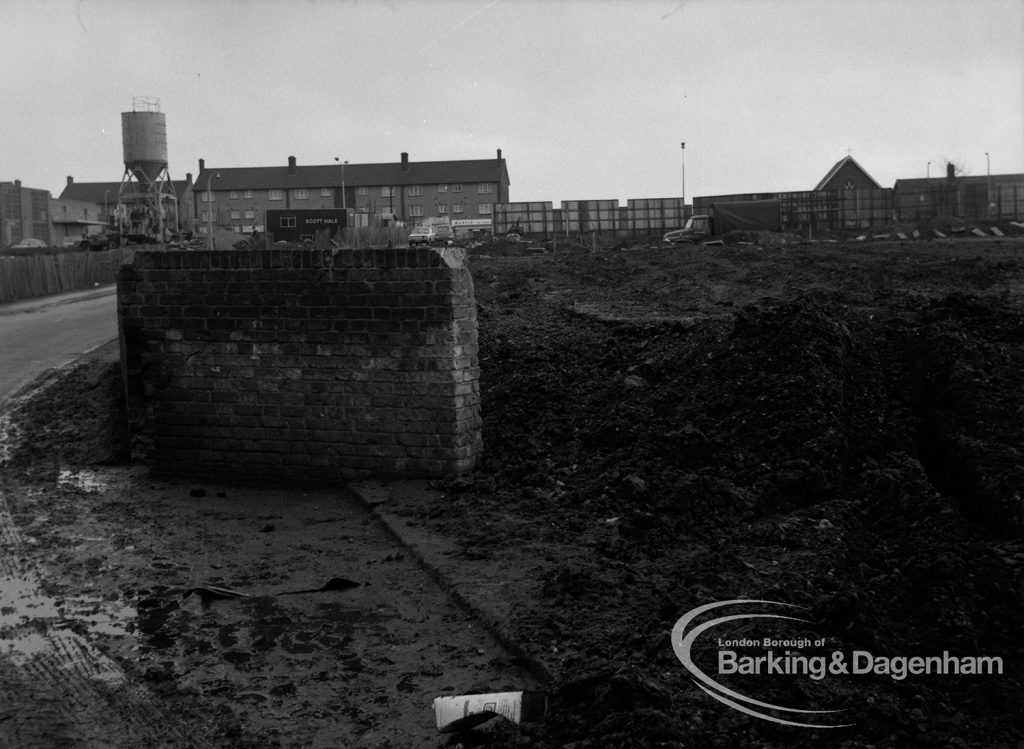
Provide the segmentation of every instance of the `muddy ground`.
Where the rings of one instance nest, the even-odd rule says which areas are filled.
[[[496,722],[458,740],[465,745],[552,747],[919,747],[1013,749],[1024,747],[1022,471],[1024,380],[1024,239],[972,239],[939,242],[737,245],[715,248],[534,248],[494,243],[473,248],[470,260],[479,307],[485,458],[471,477],[435,486],[431,495],[395,491],[385,510],[435,546],[460,594],[488,612],[525,662],[501,658],[476,680],[410,686],[426,705],[437,687],[500,688],[528,684],[531,677],[509,670],[525,663],[551,695],[547,718],[517,727]],[[351,692],[301,690],[302,707],[288,687],[312,676],[289,677],[295,659],[262,657],[278,646],[251,634],[180,667],[188,651],[152,664],[143,657],[159,635],[181,638],[182,628],[145,627],[141,610],[137,627],[96,645],[159,696],[158,705],[202,722],[205,739],[219,746],[307,746],[312,739],[274,731],[272,714],[335,710],[357,698]],[[3,473],[11,503],[51,492],[62,470],[117,464],[124,452],[116,404],[116,367],[98,360],[56,378],[53,387],[17,406],[11,418],[22,438],[10,447]],[[860,651],[887,659],[899,656],[999,657],[1002,675],[838,673],[815,679],[800,673],[721,675],[719,639],[756,641],[768,637],[822,639],[807,655]],[[794,605],[802,621],[732,620],[696,642],[695,663],[735,692],[767,703],[766,715],[825,727],[794,727],[747,715],[702,691],[674,653],[670,633],[681,616],[699,606],[739,598]],[[167,502],[154,514],[122,492],[111,511],[128,513],[137,538],[201,535],[206,549],[238,544],[188,502]],[[444,737],[404,739],[387,728],[386,714],[372,713],[347,735],[377,746],[445,745]],[[295,547],[294,539],[268,554],[254,547],[223,580],[270,586],[277,578],[240,575],[248,560],[266,574]],[[395,671],[378,662],[363,685],[393,700]],[[95,495],[82,491],[54,507],[88,506]],[[45,562],[65,576],[76,574],[55,557]],[[113,585],[114,601],[140,595]],[[732,648],[751,657],[765,652],[757,645]],[[104,553],[89,574],[102,583]],[[140,466],[120,469],[138,486]],[[316,631],[332,635],[329,610]],[[209,683],[221,669],[222,697]],[[840,713],[788,713],[776,707]],[[414,620],[419,603],[400,614]]]

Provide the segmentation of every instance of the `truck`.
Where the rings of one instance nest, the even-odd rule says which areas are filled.
[[[690,217],[682,228],[666,233],[663,238],[664,241],[676,244],[684,243],[695,244],[707,241],[735,231],[781,231],[781,202],[777,200],[755,200],[751,201],[721,202],[711,204],[706,214],[696,214]]]

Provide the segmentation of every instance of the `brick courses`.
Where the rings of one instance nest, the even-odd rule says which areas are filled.
[[[161,472],[224,479],[249,479],[319,483],[369,476],[450,476],[470,471],[482,450],[476,310],[472,279],[460,249],[398,249],[352,250],[139,251],[117,278],[122,359],[134,448]]]

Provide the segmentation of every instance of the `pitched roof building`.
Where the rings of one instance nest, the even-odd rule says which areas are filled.
[[[836,163],[814,189],[814,191],[837,191],[859,189],[883,189],[852,156],[848,155]]]
[[[262,229],[266,210],[348,209],[354,225],[370,225],[380,221],[403,220],[409,223],[418,223],[429,217],[472,218],[490,218],[495,204],[508,202],[510,184],[506,162],[499,148],[495,159],[414,162],[403,152],[398,162],[358,164],[341,163],[303,166],[292,156],[281,166],[214,168],[200,158],[195,187],[197,230],[204,233],[208,221],[243,233]]]

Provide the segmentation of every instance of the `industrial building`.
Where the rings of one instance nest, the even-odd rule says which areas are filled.
[[[38,239],[52,245],[50,211],[50,191],[24,187],[19,179],[12,182],[0,182],[0,246],[10,246],[30,238]]]
[[[1024,174],[1010,174],[975,176],[957,176],[953,165],[948,163],[945,177],[906,179],[897,179],[893,192],[895,213],[900,221],[917,222],[942,216],[953,216],[961,218],[998,220],[1002,219],[1019,220],[1024,218]]]
[[[302,166],[293,155],[282,166],[216,168],[207,166],[204,159],[199,159],[199,173],[195,181],[195,230],[205,235],[210,224],[243,233],[265,230],[266,211],[293,210],[342,209],[348,212],[348,226],[369,226],[400,222],[410,225],[421,223],[429,218],[446,217],[453,219],[491,219],[496,205],[508,202],[510,182],[506,163],[499,148],[494,159],[415,162],[403,151],[399,161],[390,163],[351,164],[339,161],[333,164]]]

